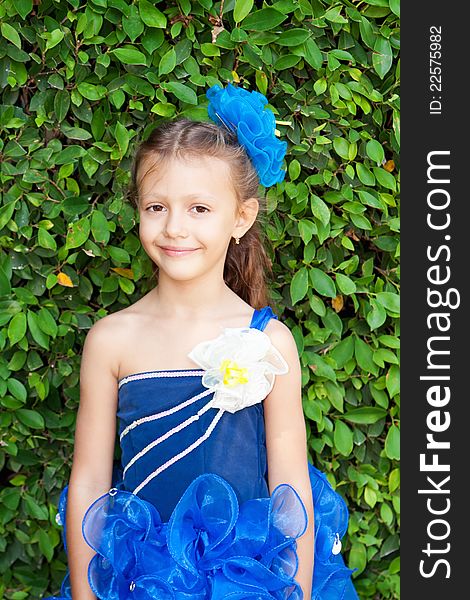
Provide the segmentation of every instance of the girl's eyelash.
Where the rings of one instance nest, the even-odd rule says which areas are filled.
[[[158,212],[160,211],[156,211],[150,210],[156,207],[162,207],[162,205],[156,204],[148,207],[147,208],[148,211],[153,212]],[[203,208],[204,210],[204,212],[208,212],[210,210],[208,208],[202,205],[196,205],[191,208]],[[199,212],[201,211],[196,211],[200,214],[204,214]]]

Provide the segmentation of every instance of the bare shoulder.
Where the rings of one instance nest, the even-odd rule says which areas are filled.
[[[92,363],[101,370],[102,374],[118,378],[120,354],[119,349],[122,345],[122,341],[124,337],[124,332],[129,328],[132,315],[125,309],[108,315],[96,321],[87,333],[83,349],[83,362]]]
[[[289,363],[294,364],[298,363],[299,361],[297,346],[294,338],[289,328],[282,322],[276,319],[271,319],[267,325],[264,331],[270,338],[272,343],[279,351]]]

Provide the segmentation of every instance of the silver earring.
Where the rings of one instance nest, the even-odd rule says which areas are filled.
[[[239,245],[238,244],[240,243],[240,239],[241,238],[237,237],[235,239],[235,244]]]

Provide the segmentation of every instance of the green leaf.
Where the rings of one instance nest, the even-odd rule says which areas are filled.
[[[97,243],[107,244],[109,240],[110,236],[110,232],[108,226],[108,221],[105,216],[102,212],[98,210],[94,210],[92,214],[91,225],[91,230],[93,237]]]
[[[128,15],[122,18],[122,25],[125,32],[133,42],[142,34],[145,28],[143,23],[140,17],[139,12],[136,6],[133,3],[129,8]]]
[[[290,288],[290,292],[292,304],[296,304],[296,303],[304,298],[307,292],[308,288],[308,272],[306,267],[302,267],[299,271],[297,271],[291,281]]]
[[[34,341],[40,346],[45,349],[49,351],[49,337],[43,332],[39,326],[36,314],[30,310],[27,310],[27,316],[28,328]]]
[[[354,337],[350,335],[337,344],[330,352],[329,355],[333,358],[337,365],[338,369],[342,369],[346,363],[353,357],[354,353]]]
[[[366,147],[366,151],[368,156],[375,162],[380,165],[384,162],[385,158],[384,151],[382,146],[376,139],[372,139],[367,142]]]
[[[391,190],[395,192],[396,190],[396,181],[395,177],[384,169],[376,166],[373,170],[379,184],[386,188]]]
[[[308,353],[308,358],[310,365],[313,369],[314,372],[317,377],[324,377],[328,379],[333,382],[337,381],[336,380],[336,375],[334,369],[322,357],[317,354],[313,353]]]
[[[317,95],[319,95],[325,92],[327,88],[327,83],[325,78],[320,78],[315,81],[314,86],[314,90]]]
[[[392,425],[389,429],[386,437],[385,444],[385,451],[388,458],[393,459],[400,460],[400,429],[396,425]]]
[[[64,33],[63,31],[59,29],[54,29],[49,35],[48,33],[49,37],[46,42],[46,51],[53,48],[62,41],[64,37]]]
[[[84,82],[78,84],[77,88],[80,94],[87,99],[92,101],[96,101],[101,99],[106,96],[107,91],[106,87],[99,85],[98,86]]]
[[[351,214],[351,220],[356,227],[360,229],[367,230],[371,230],[372,226],[370,222],[365,216],[358,214]]]
[[[130,136],[128,131],[125,126],[118,121],[115,127],[115,131],[114,135],[119,147],[121,157],[124,157],[127,151],[129,143]]]
[[[312,212],[315,217],[320,220],[322,224],[326,226],[330,220],[330,210],[324,201],[313,193],[310,197],[310,204]]]
[[[159,76],[164,75],[162,74],[167,74],[173,71],[176,65],[176,53],[174,48],[172,46],[162,57],[159,64]]]
[[[246,17],[243,24],[244,29],[258,31],[264,31],[276,28],[279,25],[286,20],[287,16],[281,12],[278,11],[273,8],[265,8],[252,13]]]
[[[369,485],[365,487],[364,492],[364,499],[368,505],[372,508],[374,507],[377,501],[377,494],[375,490],[370,486]]]
[[[139,65],[146,65],[147,60],[144,54],[135,48],[131,46],[125,46],[109,51],[116,56],[120,62],[124,64]]]
[[[365,569],[367,562],[367,553],[365,545],[359,543],[353,542],[349,554],[348,567],[351,569],[357,569],[356,573],[361,573]]]
[[[301,166],[298,160],[294,159],[289,162],[288,170],[289,176],[290,181],[295,181],[298,177],[300,174],[301,170]]]
[[[76,146],[69,146],[64,149],[58,153],[55,157],[55,164],[58,165],[66,164],[75,162],[79,158],[85,155],[87,151],[83,147],[74,145]]]
[[[25,335],[27,326],[26,319],[26,315],[23,313],[18,313],[14,315],[9,324],[7,333],[10,341],[10,345],[12,346],[22,339]]]
[[[197,105],[198,101],[197,96],[194,90],[188,86],[178,82],[167,82],[160,84],[164,89],[174,94],[177,98],[183,102],[190,104]]]
[[[164,29],[167,25],[167,19],[165,15],[153,4],[147,0],[139,0],[139,10],[141,18],[145,25],[151,27]]]
[[[38,243],[41,247],[53,250],[57,250],[57,244],[54,238],[48,231],[41,227],[40,226],[38,233]]]
[[[33,0],[15,0],[15,2],[11,5],[22,18],[24,19],[29,15],[32,10],[33,6]]]
[[[369,345],[360,338],[356,336],[355,341],[355,356],[357,363],[361,369],[368,373],[377,374],[377,366],[373,360],[373,352]]]
[[[7,381],[7,386],[8,390],[12,395],[15,398],[19,400],[23,403],[25,403],[27,399],[27,391],[25,386],[21,382],[14,378],[9,378]]]
[[[331,277],[319,269],[314,267],[310,271],[310,277],[313,287],[319,294],[333,298],[335,298],[337,294],[336,289],[334,282]]]
[[[274,69],[279,70],[283,70],[295,66],[301,59],[301,57],[293,54],[288,54],[280,56],[275,62],[274,65]]]
[[[92,134],[88,131],[82,128],[78,127],[67,127],[64,123],[61,130],[67,138],[74,140],[78,140],[83,141],[92,138]]]
[[[388,478],[388,483],[390,492],[393,493],[400,485],[400,478],[401,476],[399,467],[391,471]]]
[[[292,28],[294,29],[289,29],[283,32],[276,38],[275,43],[282,46],[297,46],[304,43],[311,35],[310,31],[306,29],[298,28]]]
[[[356,171],[359,179],[364,185],[373,186],[375,185],[375,177],[368,167],[361,163],[357,163],[356,166]]]
[[[375,407],[365,406],[366,407],[361,407],[350,410],[343,414],[343,418],[351,422],[359,424],[367,424],[365,425],[373,424],[377,422],[381,419],[386,417],[387,413],[385,409],[379,407]]]
[[[15,28],[8,23],[4,21],[1,25],[1,32],[3,37],[14,44],[17,48],[21,49],[21,40]]]
[[[388,292],[379,292],[376,297],[378,302],[389,312],[393,314],[400,314],[400,299],[399,295],[394,293]]]
[[[389,2],[390,8],[395,15],[399,17],[400,17],[400,0],[389,0]]]
[[[164,32],[160,29],[149,29],[144,34],[141,39],[142,45],[149,55],[153,55],[154,51],[162,45],[164,41]]]
[[[367,46],[373,50],[377,35],[374,30],[370,22],[367,18],[363,17],[359,23],[359,26],[362,39]]]
[[[375,71],[382,80],[392,66],[393,58],[392,49],[389,40],[382,36],[378,36],[375,42],[372,57],[372,61]]]
[[[42,307],[37,314],[37,322],[42,331],[48,335],[54,338],[57,336],[58,326],[55,320],[46,307]]]
[[[385,334],[378,336],[378,341],[383,345],[387,346],[391,348],[400,348],[400,341],[397,337],[386,334]]]
[[[343,7],[343,6],[340,5],[330,9],[326,11],[326,13],[322,16],[327,20],[336,23],[345,24],[349,21],[340,14]]]
[[[393,512],[389,505],[386,503],[382,503],[380,506],[380,514],[381,518],[387,525],[391,525],[393,521]]]
[[[54,548],[47,532],[42,529],[39,529],[38,532],[39,547],[42,553],[46,558],[48,562],[51,562],[54,552]]]
[[[400,368],[396,365],[391,365],[391,366],[386,376],[386,386],[390,397],[392,398],[399,393],[400,389]]]
[[[306,219],[302,219],[298,224],[299,233],[305,245],[309,243],[317,229],[314,223]]]
[[[346,160],[348,160],[349,152],[349,147],[350,145],[348,141],[344,138],[339,137],[335,137],[333,140],[333,145],[335,150],[340,157]]]
[[[89,217],[85,216],[77,221],[73,222],[67,232],[66,241],[65,247],[68,249],[77,248],[83,245],[88,238],[90,230],[90,224]]]
[[[65,118],[69,110],[70,104],[70,94],[66,89],[57,91],[54,98],[54,110],[57,120],[60,124]]]
[[[371,310],[367,314],[366,320],[372,330],[379,328],[385,322],[387,315],[382,305],[373,298],[370,299]]]
[[[305,59],[313,69],[317,70],[321,68],[323,61],[323,56],[317,44],[312,37],[309,37],[303,45],[305,51],[304,56]],[[327,85],[325,80],[322,81],[325,81],[323,91],[319,91],[315,88],[317,94],[323,93],[326,89]]]
[[[48,514],[47,510],[45,506],[41,506],[37,503],[36,499],[29,494],[24,492],[24,501],[28,512],[34,519],[48,521]]]
[[[352,294],[356,292],[356,286],[355,282],[351,280],[348,276],[340,273],[336,273],[335,280],[336,284],[339,289],[343,294],[348,295]]]
[[[25,425],[32,428],[37,429],[44,429],[45,425],[44,419],[42,415],[38,412],[33,410],[24,408],[20,408],[15,411],[15,414],[19,421],[21,421]]]
[[[91,123],[91,130],[95,141],[99,141],[103,136],[105,132],[105,118],[104,113],[101,107],[94,111]]]
[[[202,44],[201,45],[201,50],[205,57],[206,56],[212,57],[215,56],[220,56],[220,48],[214,44],[212,43],[204,43]]]
[[[353,434],[351,430],[348,425],[343,422],[339,420],[335,420],[334,437],[334,446],[342,455],[347,456],[351,454],[353,446]]]
[[[254,3],[254,0],[235,0],[235,4],[233,12],[233,16],[235,23],[239,23],[250,13]]]

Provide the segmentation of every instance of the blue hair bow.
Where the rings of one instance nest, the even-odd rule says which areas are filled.
[[[245,149],[250,157],[259,176],[260,182],[263,186],[268,187],[276,183],[283,181],[286,173],[281,167],[287,148],[287,142],[278,140],[275,135],[275,120],[274,113],[265,107],[268,103],[267,98],[262,94],[254,90],[250,92],[240,87],[228,83],[226,89],[214,84],[205,94],[209,100],[208,115],[217,124],[221,124],[236,134],[239,142]]]

